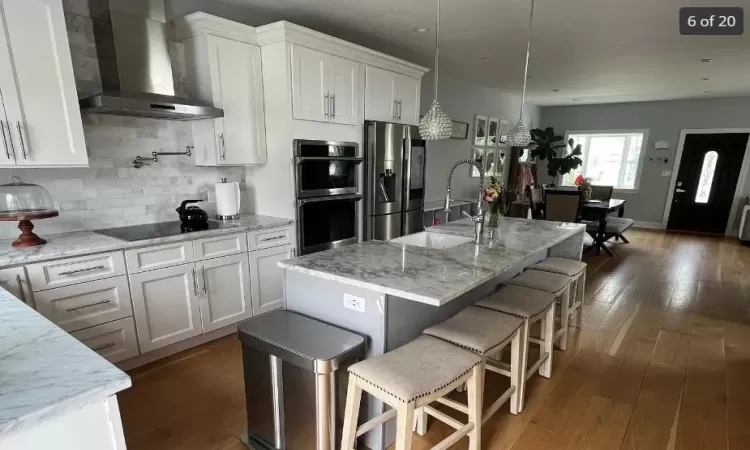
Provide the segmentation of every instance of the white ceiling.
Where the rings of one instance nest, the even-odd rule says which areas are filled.
[[[750,25],[743,36],[683,36],[679,34],[679,7],[702,6],[715,1],[675,0],[536,0],[530,67],[529,100],[540,105],[583,104],[750,95]],[[431,67],[434,53],[435,0],[172,0],[173,15],[199,9],[217,14],[230,15],[254,26],[284,19]],[[520,92],[530,0],[442,0],[441,69],[452,76],[513,93]],[[725,0],[721,6],[743,6],[750,11],[750,0]],[[427,33],[416,33],[414,27],[430,27]],[[703,58],[713,58],[711,63],[698,62]],[[490,57],[491,61],[483,62],[482,57]]]

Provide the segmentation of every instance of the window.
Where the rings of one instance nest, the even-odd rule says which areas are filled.
[[[715,170],[718,160],[718,152],[711,150],[704,157],[695,199],[695,202],[704,204],[708,203],[711,191]]]
[[[638,188],[641,158],[643,156],[642,145],[645,140],[646,130],[641,131],[585,132],[571,132],[567,134],[566,141],[572,138],[575,142],[574,146],[581,143],[583,165],[563,177],[562,185],[572,185],[579,174],[591,179],[592,184],[612,186],[621,190],[634,190]]]

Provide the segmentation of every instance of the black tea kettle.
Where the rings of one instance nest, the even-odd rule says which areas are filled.
[[[208,213],[204,210],[196,206],[187,206],[188,204],[201,202],[204,200],[186,200],[181,203],[180,207],[176,209],[183,227],[193,229],[195,230],[206,229],[208,224]]]

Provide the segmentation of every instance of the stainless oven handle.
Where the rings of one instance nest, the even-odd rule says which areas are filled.
[[[363,162],[363,158],[355,157],[295,157],[296,162],[313,161],[349,161],[354,162],[358,164]]]
[[[361,195],[346,195],[342,196],[335,196],[314,198],[306,199],[301,199],[297,201],[300,206],[311,203],[340,200],[360,200],[364,197]]]

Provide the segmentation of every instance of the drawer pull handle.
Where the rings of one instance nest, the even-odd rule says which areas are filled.
[[[25,294],[21,277],[20,275],[16,275],[16,278],[17,288],[21,296],[21,301],[28,304]]]
[[[286,238],[286,235],[283,235],[279,236],[267,238],[262,239],[261,242],[265,242],[270,241],[282,239]]]
[[[66,311],[68,312],[72,312],[88,308],[102,305],[111,303],[111,301],[109,300],[106,300],[102,301],[86,305],[84,305],[72,308],[67,308]]]
[[[68,271],[64,272],[60,272],[59,275],[63,275],[63,276],[76,274],[80,273],[89,272],[87,271],[101,270],[107,268],[103,265],[100,265],[96,266],[85,268]]]
[[[108,343],[101,346],[91,348],[92,350],[97,352],[100,351],[110,348],[114,347],[117,345],[114,343]]]

